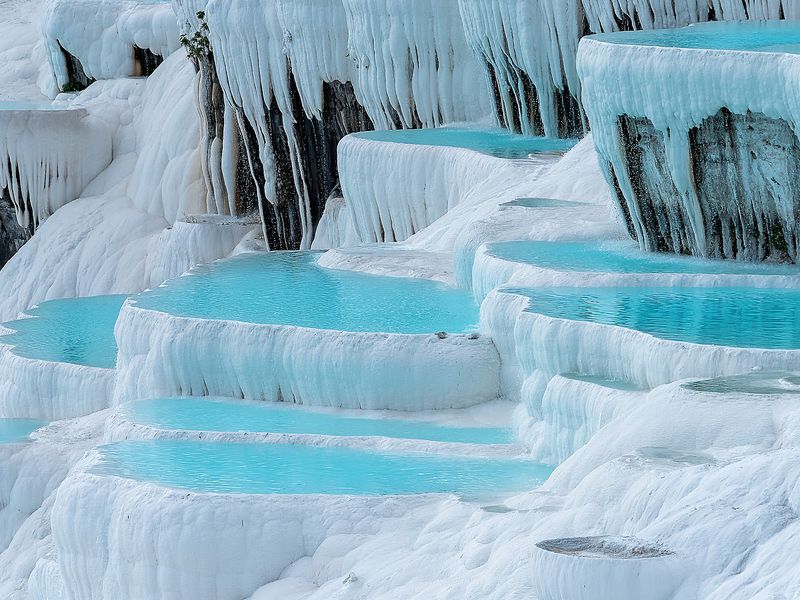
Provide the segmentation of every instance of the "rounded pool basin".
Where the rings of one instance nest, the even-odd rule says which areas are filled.
[[[376,453],[346,448],[332,448],[279,444],[222,443],[158,440],[154,441],[124,441],[100,447],[100,461],[92,468],[95,473],[151,482],[166,486],[206,492],[260,494],[312,494],[368,496],[434,493],[485,494],[528,490],[537,487],[550,475],[553,468],[527,460],[468,458]]]
[[[509,444],[514,440],[510,429],[487,427],[453,427],[407,418],[387,417],[378,411],[365,411],[371,415],[355,415],[354,411],[316,410],[290,405],[274,403],[248,403],[219,399],[178,397],[137,401],[125,408],[125,415],[135,422],[160,429],[223,432],[259,432],[357,437],[382,437],[471,444]]]
[[[28,317],[3,324],[13,332],[0,337],[0,342],[12,345],[14,353],[25,358],[103,368],[114,368],[118,349],[114,336],[114,327],[121,307],[127,297],[123,295],[113,295],[48,301],[24,312]]]
[[[284,325],[326,330],[409,334],[464,333],[477,331],[480,309],[467,291],[428,280],[379,276],[356,272],[323,268],[317,265],[319,254],[310,252],[270,252],[245,254],[194,269],[190,274],[170,280],[165,285],[139,295],[134,301],[138,307],[160,311],[176,316],[215,320],[231,320],[257,324]]]
[[[395,130],[362,132],[353,135],[363,139],[374,141],[404,144],[437,146],[463,148],[498,158],[509,159],[522,159],[534,154],[548,152],[566,152],[575,145],[576,140],[529,136],[517,134],[501,129],[488,129],[443,127],[441,128]]]
[[[789,350],[800,349],[800,290],[725,287],[709,288],[636,288],[614,287],[610,288],[542,288],[523,290],[507,290],[532,298],[528,311],[553,318],[615,326],[642,332],[662,339],[699,344],[777,350]]]

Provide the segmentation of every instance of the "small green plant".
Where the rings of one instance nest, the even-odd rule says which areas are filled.
[[[185,33],[180,36],[180,43],[185,49],[189,58],[196,64],[201,59],[209,54],[211,49],[210,42],[208,35],[209,31],[209,27],[205,19],[205,11],[198,11],[196,15],[199,22],[199,30],[190,35]]]
[[[61,86],[60,91],[63,93],[71,93],[83,91],[86,87],[73,82],[68,82]]]

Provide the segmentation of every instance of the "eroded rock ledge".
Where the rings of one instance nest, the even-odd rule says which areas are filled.
[[[601,164],[616,197],[620,214],[642,249],[738,260],[797,262],[800,252],[798,173],[800,169],[800,143],[795,132],[800,110],[786,83],[797,77],[800,56],[781,51],[780,41],[795,25],[775,22],[771,25],[712,23],[676,32],[677,47],[661,40],[648,46],[647,34],[625,40],[623,34],[586,38],[581,44],[579,62],[586,104]],[[726,37],[735,32],[730,28],[751,28],[747,39],[755,41],[752,46],[726,48]]]

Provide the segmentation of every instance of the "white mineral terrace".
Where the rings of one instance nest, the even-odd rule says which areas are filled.
[[[491,340],[461,335],[451,335],[442,340],[434,334],[414,335],[325,331],[300,327],[264,325],[185,318],[126,305],[121,312],[116,331],[120,351],[115,403],[164,395],[213,395],[351,408],[409,410],[465,407],[496,398],[499,393],[497,374],[498,359]],[[310,343],[315,347],[313,359],[306,350]],[[344,390],[338,382],[348,381]]]
[[[0,191],[11,199],[16,210],[17,218],[22,227],[36,227],[60,207],[79,196],[80,192],[112,161],[112,137],[108,127],[101,121],[91,117],[85,109],[73,109],[48,105],[0,102],[0,155],[2,162],[0,169]],[[74,152],[75,148],[82,148],[81,152]]]
[[[513,158],[492,153],[492,137],[500,135],[495,131],[453,129],[451,135],[454,139],[448,140],[448,129],[442,129],[440,135],[430,133],[408,141],[403,133],[377,132],[347,136],[339,145],[338,149],[343,205],[333,204],[320,227],[315,247],[350,246],[366,242],[389,242],[404,241],[424,229],[459,205],[467,207],[481,201],[480,189],[489,181],[502,181],[535,174],[570,146],[568,142],[530,138],[530,156],[524,153],[526,138],[509,136],[493,143],[502,150],[502,141],[519,145]]]
[[[135,48],[149,51],[162,57],[167,56],[178,48],[178,26],[175,14],[168,0],[51,0],[43,14],[42,27],[49,61],[59,86],[63,86],[70,82],[64,52],[67,52],[79,60],[86,76],[94,80],[108,79],[140,75],[134,57]]]
[[[0,105],[0,248],[9,258],[0,275],[0,600],[744,600],[800,597],[800,273],[789,250],[766,261],[726,261],[654,252],[647,233],[684,230],[698,249],[715,205],[699,204],[689,133],[720,112],[774,120],[792,135],[799,124],[797,25],[760,19],[800,18],[800,2],[787,0],[97,0],[0,0],[0,95],[15,100]],[[763,182],[775,195],[752,193],[760,184],[739,186],[753,214],[782,217],[788,233],[796,216],[791,192],[800,173],[800,155],[760,129],[734,161],[709,151],[730,172],[710,185],[722,191],[732,181]],[[665,155],[646,163],[637,181],[674,183],[672,227],[634,202],[634,145],[623,146],[619,117],[649,119]],[[269,251],[268,213],[297,220],[299,251]],[[336,124],[362,109],[377,131],[358,131],[321,151]],[[212,53],[187,58],[178,33],[207,32]],[[330,178],[320,203],[311,198],[316,168]],[[57,94],[82,74],[89,86],[81,92]],[[14,240],[8,218],[31,230]],[[142,56],[154,70],[139,78]],[[211,62],[219,83],[199,66]]]
[[[667,201],[685,216],[686,225],[673,225],[676,230],[685,229],[689,247],[698,255],[707,255],[706,238],[711,219],[718,212],[715,199],[700,198],[691,166],[694,154],[690,147],[690,131],[724,108],[737,115],[758,114],[785,122],[789,130],[794,131],[800,118],[800,109],[793,88],[800,62],[797,52],[800,35],[792,21],[750,23],[714,23],[677,30],[591,36],[582,40],[578,55],[578,69],[583,86],[583,101],[590,121],[601,166],[610,186],[619,185],[632,225],[643,249],[656,250],[646,231],[654,223],[646,223],[627,168],[619,116],[646,118],[651,122],[664,146],[665,166],[675,196]],[[765,155],[759,157],[761,165],[752,173],[739,174],[747,190],[772,185],[766,172],[777,171],[782,159],[773,157],[765,149]],[[776,212],[793,255],[796,224],[791,203],[775,191]],[[756,214],[769,210],[757,203],[752,210]],[[754,249],[744,247],[741,254],[754,253]],[[744,245],[753,242],[742,235]]]

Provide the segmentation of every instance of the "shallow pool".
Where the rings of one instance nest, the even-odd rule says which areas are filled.
[[[514,440],[509,429],[470,427],[450,427],[426,422],[397,418],[347,416],[333,411],[314,411],[299,407],[264,403],[243,403],[220,399],[180,398],[166,398],[135,402],[125,409],[127,416],[135,422],[162,429],[226,432],[237,432],[241,431],[342,436],[378,436],[382,437],[477,444],[508,444]]]
[[[464,148],[499,158],[510,159],[526,158],[532,154],[548,152],[565,152],[573,147],[577,140],[570,140],[519,135],[503,129],[481,129],[445,127],[441,128],[361,132],[354,136],[375,141],[405,144],[438,146]]]
[[[510,290],[532,298],[528,311],[556,318],[612,325],[640,331],[665,339],[695,343],[766,349],[800,349],[800,290],[741,288],[617,288],[541,288],[533,290]]]
[[[586,204],[581,202],[544,198],[537,198],[530,197],[526,198],[519,198],[499,205],[503,208],[529,208],[533,209],[544,208],[569,208],[573,207],[586,206]]]
[[[718,50],[736,50],[770,52],[800,53],[800,24],[796,21],[773,21],[719,22],[699,24],[684,28],[601,34],[592,37],[600,41],[611,42],[619,44]]]
[[[662,273],[772,275],[800,276],[800,269],[795,265],[770,265],[722,260],[707,260],[676,255],[642,252],[635,243],[626,241],[612,242],[559,242],[537,241],[511,241],[490,244],[487,251],[493,256],[510,261],[531,264],[544,268],[565,271],[624,273]]]
[[[31,419],[8,419],[0,418],[0,444],[5,443],[13,443],[26,441],[31,433],[37,429],[47,424],[42,421]]]
[[[105,368],[114,368],[116,360],[117,349],[114,333],[114,327],[121,307],[127,296],[114,295],[50,301],[24,312],[32,317],[4,323],[14,332],[0,337],[0,341],[13,345],[15,354],[28,358]]]
[[[264,324],[289,325],[328,330],[414,334],[444,332],[461,333],[476,331],[479,320],[479,308],[469,292],[427,280],[378,276],[355,272],[321,268],[316,263],[319,254],[306,252],[273,252],[245,254],[196,269],[189,275],[170,280],[166,285],[136,297],[136,304],[140,307],[157,310],[180,316],[217,320],[231,320]]]
[[[208,443],[183,441],[125,441],[101,447],[101,459],[93,472],[158,483],[166,486],[210,492],[268,494],[334,494],[363,496],[444,492],[462,494],[479,494],[529,490],[538,486],[552,473],[552,468],[528,460],[492,459],[384,454],[341,448],[325,448],[277,444]]]
[[[565,373],[560,376],[572,380],[592,384],[601,387],[622,391],[632,392],[639,391],[644,391],[647,389],[633,383],[591,375],[587,375],[575,373]]]
[[[741,375],[715,378],[687,383],[682,386],[687,389],[707,393],[768,395],[777,394],[784,394],[795,395],[800,394],[800,377],[797,373],[777,372],[754,372]]]
[[[61,105],[54,105],[50,103],[40,102],[10,101],[0,101],[0,111],[45,111],[68,110],[68,107]]]

